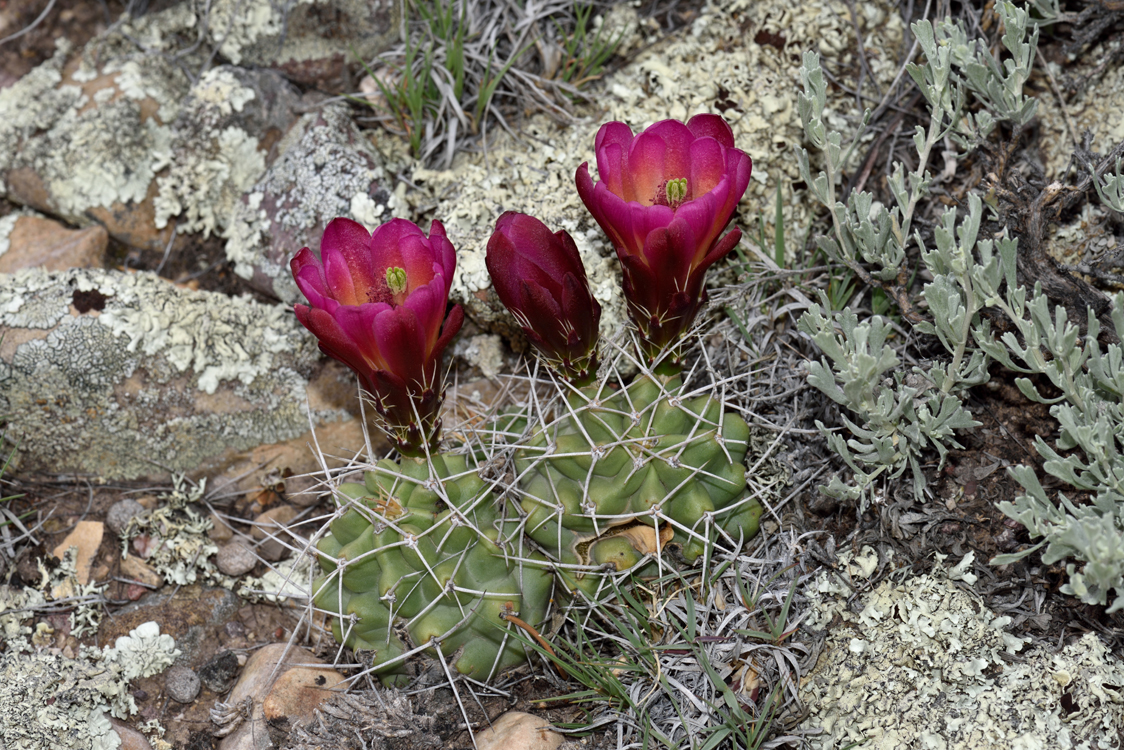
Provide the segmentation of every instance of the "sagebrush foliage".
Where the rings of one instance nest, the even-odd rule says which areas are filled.
[[[1124,354],[1116,343],[1101,352],[1096,338],[1101,328],[1091,312],[1085,337],[1068,319],[1064,307],[1052,305],[1040,288],[1029,290],[1017,283],[1017,241],[1002,232],[987,240],[979,237],[985,204],[980,195],[968,194],[967,213],[959,222],[956,208],[945,211],[934,231],[934,248],[927,248],[910,225],[920,199],[928,194],[932,178],[926,168],[934,146],[947,137],[966,151],[988,138],[1001,120],[1024,126],[1035,115],[1035,100],[1022,92],[1034,60],[1039,30],[1027,11],[1006,2],[995,4],[1005,30],[1001,40],[1007,52],[1002,62],[954,21],[912,24],[925,59],[907,69],[926,99],[931,117],[928,130],[918,126],[913,137],[919,165],[910,173],[898,162],[888,183],[896,205],[886,208],[866,192],[854,191],[844,203],[836,200],[836,183],[855,145],[843,152],[840,134],[825,128],[826,83],[816,54],[805,54],[800,112],[808,141],[823,152],[824,170],[813,176],[807,151],[799,154],[802,176],[831,214],[834,235],[818,240],[825,254],[878,284],[898,283],[908,291],[904,270],[910,240],[932,280],[920,292],[927,314],[914,328],[936,338],[949,356],[905,370],[890,340],[894,323],[878,315],[863,317],[848,309],[832,312],[824,294],[799,322],[828,358],[808,363],[809,382],[855,415],[843,420],[851,435],[848,440],[820,425],[831,446],[854,473],[850,484],[836,477],[822,491],[869,504],[875,477],[897,478],[910,470],[915,496],[923,498],[927,481],[920,462],[925,451],[936,449],[942,465],[949,447],[959,447],[954,432],[977,426],[963,400],[968,388],[987,382],[993,361],[1017,372],[1045,376],[1064,396],[1046,400],[1025,377],[1016,382],[1026,397],[1049,404],[1061,427],[1057,449],[1080,451],[1064,458],[1039,437],[1036,445],[1048,473],[1095,497],[1090,504],[1078,505],[1059,494],[1060,507],[1049,499],[1030,466],[1015,467],[1010,472],[1027,493],[999,507],[1044,540],[1037,547],[994,560],[1008,563],[1045,545],[1044,562],[1073,557],[1086,565],[1069,564],[1070,580],[1064,590],[1088,603],[1106,604],[1114,591],[1110,612],[1124,607],[1124,435]],[[1124,183],[1119,163],[1115,174],[1093,182],[1105,205],[1119,211]],[[997,338],[982,313],[986,307],[1000,311],[1016,329]],[[1124,294],[1113,298],[1113,320],[1118,336],[1124,336]]]

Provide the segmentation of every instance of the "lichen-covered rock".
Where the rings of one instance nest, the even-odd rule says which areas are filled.
[[[309,385],[319,358],[314,340],[301,329],[287,308],[179,288],[153,275],[86,270],[51,273],[28,269],[2,278],[0,292],[0,412],[11,415],[7,436],[20,447],[15,460],[21,469],[125,478],[202,471],[234,452],[297,437],[310,429],[305,403],[311,404],[313,425],[345,419],[344,403]]]
[[[123,719],[138,710],[128,687],[131,680],[156,674],[168,667],[179,653],[171,637],[163,635],[155,622],[147,622],[117,640],[114,647],[102,650],[84,648],[78,658],[69,658],[55,650],[33,651],[23,639],[7,641],[5,650],[0,653],[0,747],[16,750],[36,750],[47,747],[62,750],[114,750],[122,744],[106,713]]]
[[[821,727],[824,733],[807,737],[812,748],[835,748],[862,741],[864,748],[930,747],[951,750],[1052,747],[1116,748],[1119,744],[1119,728],[1124,725],[1124,662],[1109,652],[1094,633],[1089,633],[1055,653],[1042,646],[1027,648],[1025,640],[1006,632],[1011,618],[996,616],[956,581],[974,582],[971,554],[953,568],[899,582],[887,580],[862,597],[859,610],[847,605],[855,590],[835,573],[824,573],[815,586],[812,626],[822,628],[839,617],[843,624],[831,628],[815,669],[801,684],[800,697],[809,710],[808,728]],[[850,580],[869,578],[877,566],[877,554],[866,547],[858,557],[841,556]]]
[[[304,104],[299,93],[278,74],[267,70],[248,70],[231,66],[220,66],[205,73],[191,89],[179,115],[172,125],[171,152],[166,170],[157,178],[158,194],[155,200],[155,228],[164,229],[171,219],[179,217],[179,232],[220,233],[229,225],[235,206],[244,192],[257,182],[266,169],[270,145],[289,129],[298,116],[297,111]]]
[[[392,0],[296,0],[285,4],[266,0],[214,0],[210,5],[209,35],[213,43],[218,42],[219,52],[232,62],[245,65],[277,68],[293,81],[308,85],[335,83],[349,62],[355,59],[369,60],[396,40],[398,32],[398,4]],[[200,12],[204,2],[195,0],[196,13]]]
[[[372,228],[392,217],[396,198],[388,189],[387,173],[381,157],[354,125],[345,106],[334,104],[302,117],[278,144],[278,158],[253,188],[243,196],[226,231],[226,253],[239,275],[250,280],[251,285],[288,303],[301,298],[291,276],[289,261],[303,246],[318,252],[322,231],[333,218],[346,215]]]
[[[90,59],[70,56],[70,45],[61,40],[56,55],[11,86],[0,91],[0,195],[81,226],[99,222],[116,239],[137,247],[162,250],[170,232],[157,232],[153,226],[154,176],[167,164],[172,134],[169,124],[179,111],[179,102],[187,92],[186,76],[172,61],[158,56],[113,57],[95,68]]]

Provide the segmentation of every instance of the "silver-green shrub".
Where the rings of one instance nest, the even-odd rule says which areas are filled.
[[[979,195],[969,194],[966,217],[947,209],[934,230],[934,247],[928,248],[911,225],[918,202],[928,193],[931,180],[927,167],[933,147],[947,137],[964,150],[979,144],[1001,120],[1024,126],[1035,114],[1035,100],[1021,93],[1035,57],[1038,31],[1026,11],[1004,1],[995,5],[1006,30],[1001,40],[1009,55],[1002,62],[954,21],[913,23],[924,61],[907,68],[927,101],[931,117],[928,129],[917,127],[913,138],[919,165],[911,173],[897,163],[888,182],[896,205],[885,207],[869,193],[854,191],[844,203],[836,199],[836,185],[858,139],[844,152],[841,135],[824,128],[826,85],[817,54],[805,53],[802,75],[805,89],[799,108],[808,142],[823,152],[823,169],[813,176],[808,152],[798,153],[803,178],[831,215],[833,234],[819,239],[821,250],[864,280],[888,291],[917,330],[936,337],[948,356],[906,370],[888,339],[895,324],[876,314],[862,319],[852,310],[832,311],[825,295],[798,322],[827,358],[808,363],[809,382],[855,415],[843,418],[849,439],[818,425],[854,475],[850,483],[836,477],[822,491],[869,504],[876,477],[896,478],[910,470],[915,495],[922,498],[927,482],[919,460],[934,448],[943,463],[949,447],[959,447],[954,431],[977,426],[961,398],[967,389],[988,381],[988,366],[995,361],[1017,372],[1045,376],[1064,396],[1049,401],[1024,377],[1015,381],[1026,397],[1049,404],[1061,427],[1058,450],[1078,450],[1064,458],[1039,437],[1036,445],[1048,473],[1094,496],[1092,503],[1080,506],[1061,494],[1059,507],[1048,498],[1030,466],[1010,470],[1027,493],[999,507],[1043,541],[1029,550],[996,558],[997,563],[1009,562],[1045,546],[1044,562],[1073,557],[1086,565],[1068,564],[1069,582],[1063,590],[1089,603],[1105,604],[1114,590],[1111,612],[1124,606],[1124,353],[1116,343],[1099,350],[1099,323],[1091,313],[1084,339],[1061,306],[1054,307],[1038,287],[1031,292],[1016,283],[1017,240],[1008,237],[978,238],[985,205]],[[922,287],[924,319],[912,309],[905,268],[910,241],[932,279]],[[1124,180],[1118,163],[1116,173],[1093,182],[1104,204],[1118,211],[1124,203]],[[996,338],[981,310],[996,307],[1016,329]],[[1124,295],[1115,296],[1112,316],[1118,335],[1124,337]]]

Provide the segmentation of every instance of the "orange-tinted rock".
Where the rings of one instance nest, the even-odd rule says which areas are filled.
[[[52,272],[72,268],[90,268],[102,265],[108,240],[107,232],[100,226],[93,226],[82,229],[70,229],[58,222],[46,218],[34,216],[19,216],[8,238],[8,248],[0,257],[0,273],[11,273],[21,268],[39,267]]]

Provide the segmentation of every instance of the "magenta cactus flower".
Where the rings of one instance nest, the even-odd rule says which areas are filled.
[[[509,211],[500,216],[487,246],[486,264],[495,289],[504,305],[510,310],[542,357],[561,375],[578,385],[585,385],[596,376],[598,328],[601,308],[591,294],[585,270],[573,239],[565,230],[553,234],[543,222],[529,215]]]
[[[700,113],[684,124],[674,120],[659,121],[636,136],[624,122],[605,123],[596,135],[595,149],[600,182],[594,184],[585,162],[577,170],[576,183],[580,198],[613,243],[622,266],[625,295],[630,315],[640,331],[646,353],[653,360],[689,328],[707,296],[703,284],[707,269],[731,250],[742,237],[739,228],[722,235],[749,183],[752,165],[750,157],[735,147],[732,130],[721,116]]]
[[[428,238],[414,223],[398,218],[382,225],[371,234],[360,224],[347,218],[335,218],[327,227],[322,238],[319,260],[306,246],[289,263],[295,280],[310,305],[294,305],[298,320],[317,337],[321,351],[357,372],[363,389],[370,395],[383,425],[404,455],[418,456],[435,447],[439,434],[438,412],[444,393],[440,364],[444,350],[463,322],[463,311],[458,304],[446,315],[449,289],[456,262],[455,251],[439,222],[433,221]]]

